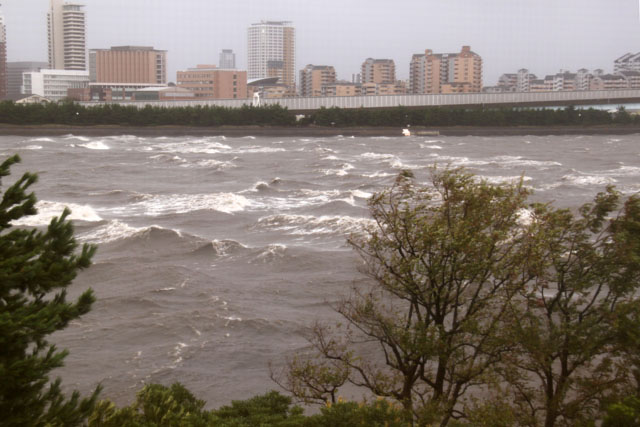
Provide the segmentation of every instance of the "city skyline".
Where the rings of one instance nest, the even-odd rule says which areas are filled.
[[[553,74],[560,69],[599,68],[610,70],[613,60],[628,51],[637,51],[640,32],[638,20],[638,2],[631,0],[614,0],[607,2],[593,0],[533,1],[488,0],[483,2],[453,0],[445,4],[435,1],[416,2],[404,0],[394,3],[393,10],[379,0],[371,0],[367,5],[338,3],[333,0],[302,2],[292,0],[219,2],[150,0],[83,0],[87,17],[87,48],[92,49],[120,45],[149,45],[168,51],[169,79],[173,82],[177,70],[186,69],[196,63],[217,63],[219,52],[226,47],[236,52],[238,69],[247,69],[247,26],[263,20],[290,20],[296,29],[296,72],[308,64],[334,65],[339,79],[348,79],[359,70],[363,60],[369,57],[394,59],[399,79],[408,79],[412,54],[429,49],[440,52],[456,52],[461,45],[471,45],[484,59],[484,85],[495,84],[502,73],[526,67],[540,75]],[[49,0],[11,0],[3,3],[1,10],[7,22],[7,39],[8,61],[38,61],[47,59],[46,18]]]

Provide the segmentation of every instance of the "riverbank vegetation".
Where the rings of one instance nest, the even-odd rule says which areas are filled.
[[[615,112],[592,109],[578,109],[570,107],[564,109],[504,108],[479,108],[436,107],[414,108],[401,107],[377,109],[360,108],[356,109],[322,108],[298,120],[293,112],[277,105],[257,107],[245,106],[238,108],[210,106],[177,107],[169,108],[149,106],[139,109],[133,105],[104,104],[88,107],[72,102],[37,104],[17,104],[10,101],[0,102],[0,124],[19,125],[50,125],[83,126],[111,125],[116,126],[180,126],[203,127],[235,126],[322,127],[405,127],[409,126],[430,127],[470,126],[477,127],[542,126],[591,126],[640,124],[640,116],[630,114],[622,108]]]
[[[311,325],[308,346],[271,370],[272,379],[292,397],[273,392],[210,410],[181,384],[145,386],[131,405],[120,408],[108,400],[98,401],[99,389],[83,400],[77,392],[67,399],[62,395],[59,380],[50,383],[49,372],[62,364],[66,351],[58,351],[45,337],[90,310],[94,295],[87,290],[73,303],[67,303],[65,290],[80,269],[89,266],[95,247],[77,247],[66,212],[44,231],[24,229],[12,224],[23,216],[35,214],[35,195],[25,193],[37,178],[28,172],[5,190],[0,205],[0,409],[2,425],[177,426],[455,426],[640,426],[640,271],[640,196],[624,197],[611,186],[574,212],[545,203],[530,203],[530,191],[520,182],[494,185],[478,179],[462,169],[432,169],[429,184],[418,184],[410,171],[403,171],[391,187],[372,196],[368,204],[374,225],[347,240],[362,259],[361,271],[369,280],[353,287],[335,307],[340,323]],[[348,402],[340,398],[346,387],[361,389],[366,401]],[[320,405],[319,414],[307,415],[293,401]],[[0,176],[6,177],[17,156],[0,164]]]

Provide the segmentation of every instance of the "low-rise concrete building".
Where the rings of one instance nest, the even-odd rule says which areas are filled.
[[[67,98],[69,89],[80,89],[88,87],[89,81],[89,75],[88,71],[48,69],[44,69],[36,72],[23,72],[23,80],[22,93],[25,95],[39,95],[54,101],[58,101]]]

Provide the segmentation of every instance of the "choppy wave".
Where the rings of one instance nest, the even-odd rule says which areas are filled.
[[[617,180],[609,176],[597,175],[592,175],[575,173],[565,175],[561,178],[564,183],[579,186],[601,186],[606,185],[613,184],[617,183]]]
[[[71,214],[66,218],[73,220],[91,222],[101,221],[102,219],[98,214],[91,206],[42,200],[36,203],[37,214],[23,217],[11,224],[25,226],[40,226],[49,224],[52,218],[60,216],[66,207],[71,210]]]
[[[123,222],[116,220],[112,220],[106,224],[95,229],[84,233],[78,236],[79,240],[95,243],[106,243],[127,238],[133,236],[142,231],[146,228],[139,228],[130,226]]]
[[[181,214],[201,210],[211,210],[229,214],[242,211],[252,204],[251,201],[244,196],[232,193],[215,193],[211,194],[183,194],[161,195],[145,195],[141,196],[142,200],[127,206],[112,209],[114,212],[123,214],[127,213],[148,215],[149,216],[158,216],[168,214]]]
[[[93,141],[85,144],[79,144],[78,146],[93,150],[108,150],[111,148],[102,141]]]
[[[374,225],[373,220],[365,218],[357,218],[345,216],[323,216],[317,217],[309,215],[291,215],[281,214],[265,217],[260,219],[254,228],[282,231],[292,235],[312,235],[335,234],[347,234],[363,232],[366,228]]]

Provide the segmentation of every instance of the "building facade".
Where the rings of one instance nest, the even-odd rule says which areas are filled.
[[[640,53],[628,53],[614,60],[614,74],[622,71],[640,71]]]
[[[364,84],[368,83],[385,84],[394,84],[396,80],[395,69],[395,62],[391,59],[379,59],[367,58],[363,63],[361,67],[361,82]]]
[[[89,56],[89,71],[92,82],[103,83],[134,83],[167,84],[167,52],[163,50],[157,50],[152,47],[140,46],[116,46],[109,49],[91,49]]]
[[[8,94],[8,79],[6,41],[6,29],[4,17],[0,12],[0,100],[7,98]]]
[[[23,83],[23,72],[30,72],[39,71],[48,67],[48,62],[38,62],[22,61],[20,62],[7,62],[7,98],[14,100],[22,98],[24,93],[22,89]]]
[[[280,83],[286,85],[288,95],[294,96],[296,91],[295,60],[295,29],[289,21],[263,21],[251,25],[248,29],[248,76],[250,80],[268,77],[280,77]]]
[[[64,3],[63,0],[50,0],[50,10],[47,17],[48,31],[48,48],[49,68],[54,69],[77,70],[87,70],[86,30],[86,21],[84,5],[72,3]]]
[[[357,96],[361,95],[361,84],[352,82],[335,82],[325,85],[323,88],[323,96],[336,97],[344,97]]]
[[[218,67],[224,69],[236,69],[236,60],[235,53],[230,49],[223,49],[219,56],[219,62]]]
[[[195,68],[191,68],[185,71],[177,71],[177,86],[193,92],[196,99],[235,99],[247,97],[247,72],[230,69],[225,69],[217,68],[211,65],[199,65]]]
[[[299,82],[300,96],[304,97],[323,96],[323,88],[327,85],[332,84],[336,82],[336,73],[333,66],[319,65],[314,65],[310,64],[300,71]]]
[[[410,64],[410,71],[409,92],[416,94],[441,93],[459,93],[482,92],[482,58],[471,50],[470,46],[463,46],[460,53],[450,53],[438,54],[429,49],[425,50],[425,54],[414,54]]]
[[[88,87],[89,81],[89,73],[86,71],[70,70],[48,69],[43,70],[23,73],[23,95],[38,95],[53,101],[59,101],[68,98],[68,89],[83,89]]]

